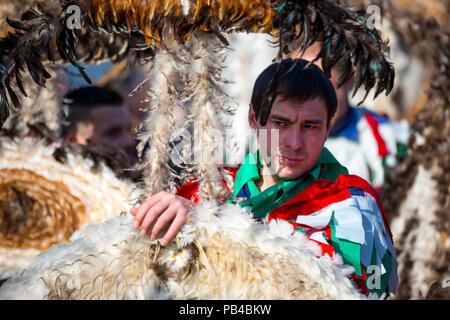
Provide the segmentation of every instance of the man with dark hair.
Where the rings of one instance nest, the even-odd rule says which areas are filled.
[[[337,107],[336,93],[333,87],[320,71],[315,68],[311,68],[303,69],[306,65],[304,61],[299,60],[295,62],[297,64],[295,68],[291,70],[288,69],[295,63],[289,59],[281,61],[281,71],[282,76],[278,84],[278,93],[286,99],[295,99],[302,102],[319,97],[323,99],[327,106],[327,115],[328,119],[332,119]],[[277,64],[272,64],[261,73],[255,82],[251,98],[251,104],[257,118],[260,119],[260,111],[265,93],[265,91],[276,72]]]
[[[135,142],[131,135],[130,129],[131,125],[130,113],[121,96],[117,91],[106,87],[89,86],[77,89],[70,92],[64,97],[64,103],[68,108],[68,119],[69,123],[65,130],[66,139],[70,142],[82,144],[92,143],[98,145],[106,145],[115,147],[120,149],[126,153],[132,165],[136,160],[135,151]]]
[[[396,291],[398,281],[396,259],[389,227],[377,193],[366,181],[356,176],[348,175],[347,169],[340,164],[324,146],[331,128],[331,122],[337,107],[337,97],[331,82],[316,65],[307,66],[309,61],[285,59],[281,63],[281,69],[276,73],[278,65],[273,64],[264,70],[255,82],[248,118],[251,129],[256,133],[258,150],[248,154],[243,164],[237,169],[227,168],[234,181],[232,202],[249,209],[258,221],[267,222],[276,219],[286,220],[292,225],[292,232],[301,232],[320,247],[322,255],[328,255],[338,262],[341,256],[344,263],[353,267],[352,280],[362,293],[385,297]],[[141,234],[145,235],[150,231],[152,241],[168,226],[168,230],[160,241],[164,246],[173,238],[185,221],[194,201],[198,201],[195,187],[190,183],[179,188],[176,195],[163,192],[153,195],[138,208],[130,210],[135,217],[134,228],[141,227]],[[267,90],[271,87],[272,79],[276,79],[276,96],[266,122],[261,124],[261,108],[267,105]]]

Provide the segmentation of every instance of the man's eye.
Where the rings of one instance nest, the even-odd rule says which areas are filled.
[[[274,123],[278,126],[284,126],[285,124],[285,122],[279,121],[274,121]]]
[[[306,124],[302,126],[304,127],[302,128],[309,129],[315,129],[319,127],[315,125]]]

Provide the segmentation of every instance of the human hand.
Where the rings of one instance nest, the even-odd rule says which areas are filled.
[[[149,232],[151,232],[150,237],[151,240],[155,240],[161,231],[163,231],[165,227],[170,226],[160,242],[163,246],[168,244],[175,236],[186,221],[188,212],[193,208],[194,203],[187,199],[164,191],[162,191],[148,198],[140,207],[133,208],[129,211],[134,217],[135,215],[133,226],[136,229],[141,227],[141,235],[144,236]]]

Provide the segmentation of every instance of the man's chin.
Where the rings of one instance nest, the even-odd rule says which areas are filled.
[[[302,176],[306,171],[303,166],[298,166],[288,165],[285,163],[279,161],[275,161],[268,164],[268,166],[264,166],[262,173],[264,175],[269,175],[277,177],[281,180],[291,180],[296,179]],[[302,163],[303,165],[303,160]]]
[[[293,180],[299,178],[303,175],[305,171],[301,169],[295,169],[288,167],[282,167],[278,172],[278,177],[283,180]]]

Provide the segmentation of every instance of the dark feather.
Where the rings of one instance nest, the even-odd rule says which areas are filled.
[[[51,75],[47,72],[39,59],[39,55],[35,55],[31,57],[32,59],[27,60],[26,63],[28,70],[34,81],[38,84],[43,87],[45,87],[45,83],[47,79],[51,78]]]
[[[9,115],[9,111],[6,94],[5,94],[4,90],[0,89],[0,128],[7,119]]]
[[[7,17],[6,20],[8,24],[9,25],[14,28],[17,29],[24,31],[30,31],[33,29],[33,25],[26,23],[13,20],[12,20]]]
[[[8,92],[10,98],[14,106],[17,108],[20,106],[20,102],[17,96],[12,89],[9,83],[6,83],[5,85]]]
[[[323,62],[327,72],[342,58],[348,60],[345,76],[351,76],[353,66],[360,70],[356,72],[358,86],[364,85],[365,90],[369,90],[376,85],[376,94],[384,91],[389,92],[393,83],[393,67],[386,62],[380,45],[381,40],[376,30],[368,30],[365,25],[358,21],[359,15],[351,10],[341,7],[338,2],[325,0],[315,1],[275,0],[258,2],[231,0],[227,2],[212,3],[203,1],[191,1],[192,8],[187,16],[175,15],[175,2],[163,2],[150,19],[147,11],[142,9],[142,3],[137,0],[118,0],[113,2],[76,0],[70,1],[58,0],[50,2],[38,1],[36,9],[27,10],[22,16],[22,21],[9,20],[8,23],[16,30],[0,41],[0,63],[12,74],[3,75],[0,81],[3,107],[8,105],[5,85],[15,78],[20,91],[24,93],[17,68],[26,69],[38,85],[44,86],[49,76],[44,67],[46,61],[57,63],[74,65],[87,83],[91,82],[80,62],[88,62],[79,58],[90,59],[94,62],[107,59],[116,62],[131,56],[135,59],[147,60],[153,56],[157,45],[163,44],[161,37],[165,29],[172,28],[171,32],[178,41],[186,42],[195,31],[200,29],[212,32],[227,46],[227,40],[221,35],[226,32],[242,31],[249,32],[278,32],[279,47],[278,62],[284,53],[291,51],[293,42],[301,41],[302,49],[317,40],[323,41],[328,47],[327,51],[322,51]],[[82,11],[83,30],[70,30],[66,25],[68,15],[64,10],[70,5],[78,5]],[[277,76],[267,92],[268,103],[261,112],[260,123],[265,123],[270,112],[277,86]],[[370,62],[376,66],[377,70],[370,69]],[[158,0],[152,0],[151,5],[159,4]]]
[[[27,94],[23,86],[22,79],[22,77],[20,73],[20,68],[16,68],[16,72],[15,70],[16,76],[16,82],[17,86],[21,92],[26,98],[27,96]]]
[[[35,9],[30,9],[23,13],[21,19],[22,21],[26,21],[36,19],[42,16],[41,15],[41,14],[34,10]]]

